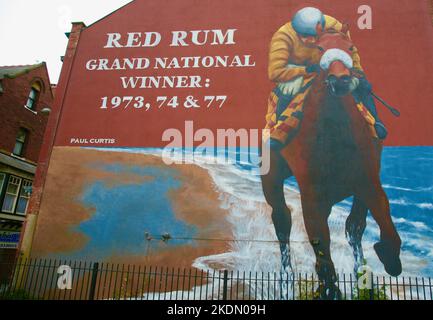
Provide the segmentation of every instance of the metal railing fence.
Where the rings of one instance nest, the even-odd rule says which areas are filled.
[[[19,260],[11,267],[12,274],[0,284],[0,299],[83,300],[258,300],[311,300],[320,299],[323,286],[315,274],[294,274],[274,272],[254,272],[218,270],[205,271],[194,269],[159,267],[80,261],[71,261],[36,259]],[[341,294],[340,298],[344,300],[433,300],[431,278],[419,278],[395,277],[371,275],[367,284],[360,285],[358,277],[351,274],[339,274],[337,284]]]

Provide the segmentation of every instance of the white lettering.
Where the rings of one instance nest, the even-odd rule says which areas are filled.
[[[103,48],[120,48],[127,47],[125,48],[144,47],[153,47],[157,46],[160,42],[162,38],[160,33],[156,32],[147,32],[143,33],[135,32],[127,33],[127,39],[125,44],[121,44],[122,36],[120,33],[108,33],[107,36],[108,36],[107,43]]]
[[[130,88],[134,89],[135,88],[147,89],[154,88],[202,88],[201,81],[202,80],[201,76],[156,76],[158,77],[150,76],[140,76],[138,77],[120,77],[122,85],[124,89]]]
[[[207,43],[208,35],[209,31],[208,30],[204,30],[206,31],[203,31],[204,35],[204,38],[200,43],[199,39],[198,39],[201,32],[202,31],[191,31],[192,37],[192,42],[197,45],[202,46],[200,45],[205,45]]]
[[[71,267],[66,265],[61,265],[57,270],[57,272],[60,276],[57,283],[58,289],[63,290],[71,290],[72,288],[72,271]]]
[[[103,48],[115,48],[113,47],[119,48],[124,47],[118,42],[121,38],[121,34],[119,33],[108,33],[108,38],[106,46]]]
[[[173,35],[172,42],[170,46],[188,46],[188,45],[184,40],[187,36],[188,35],[186,31],[173,31],[172,33]]]
[[[237,29],[228,29],[224,35],[221,30],[213,30],[214,36],[214,41],[210,44],[215,45],[219,45],[217,44],[224,45],[222,44],[230,45],[235,44],[234,37],[234,33],[235,33]],[[227,40],[224,39],[228,38],[227,39]]]
[[[135,32],[131,32],[133,33],[128,33],[128,40],[126,46],[127,47],[140,47],[141,43],[141,33]]]
[[[358,14],[362,14],[361,15],[358,20],[358,27],[361,31],[366,29],[371,30],[372,28],[372,8],[368,5],[361,5],[358,9]]]
[[[98,65],[97,60],[89,60],[86,64],[86,69],[90,71],[92,71],[96,70],[96,69]]]
[[[213,40],[209,45],[231,45],[235,44],[234,36],[237,29],[229,29],[224,32],[218,29],[214,30],[194,30],[189,32],[185,31],[172,31],[172,39],[171,46],[189,46],[187,39],[190,33],[190,43],[196,45],[201,46],[207,44],[209,39],[209,33],[212,32],[213,36]]]
[[[145,38],[143,45],[143,47],[154,47],[158,45],[161,41],[162,37],[160,33],[156,32],[146,32],[145,35],[146,35]],[[154,39],[152,43],[152,38],[154,35]]]

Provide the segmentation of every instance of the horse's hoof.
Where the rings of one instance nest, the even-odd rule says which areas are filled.
[[[399,276],[402,272],[402,268],[401,261],[398,254],[394,254],[394,250],[382,242],[379,242],[374,245],[374,249],[379,259],[384,266],[386,272],[390,275],[395,277]]]

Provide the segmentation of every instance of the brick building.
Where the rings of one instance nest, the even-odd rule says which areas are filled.
[[[0,262],[11,259],[15,256],[21,230],[27,211],[37,164],[50,109],[53,103],[53,92],[45,62],[40,64],[20,66],[6,66],[0,67]]]

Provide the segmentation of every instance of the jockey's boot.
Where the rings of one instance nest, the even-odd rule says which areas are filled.
[[[380,119],[376,119],[376,122],[374,126],[378,137],[379,139],[383,140],[387,137],[388,133],[387,129],[386,128],[382,122],[381,123]]]
[[[271,162],[273,162],[275,166],[280,167],[281,167],[281,165],[284,161],[284,159],[281,153],[281,151],[284,147],[285,145],[278,140],[273,138],[270,138],[269,144],[270,152],[270,156]]]
[[[375,119],[375,123],[374,127],[376,131],[376,133],[379,139],[383,140],[387,137],[388,133],[387,129],[383,123],[380,119],[378,115],[374,99],[370,91],[368,94],[363,97],[362,102],[363,102],[365,106]]]
[[[357,90],[353,93],[356,100],[360,100],[368,110],[375,119],[375,123],[374,128],[375,126],[376,133],[379,139],[383,140],[387,137],[388,133],[387,129],[383,123],[379,118],[377,111],[376,105],[373,97],[371,93],[372,91],[372,86],[365,77],[361,77]]]
[[[269,144],[271,151],[273,151],[278,153],[283,149],[284,145],[284,144],[279,141],[275,139],[271,138],[270,141],[270,146]]]

